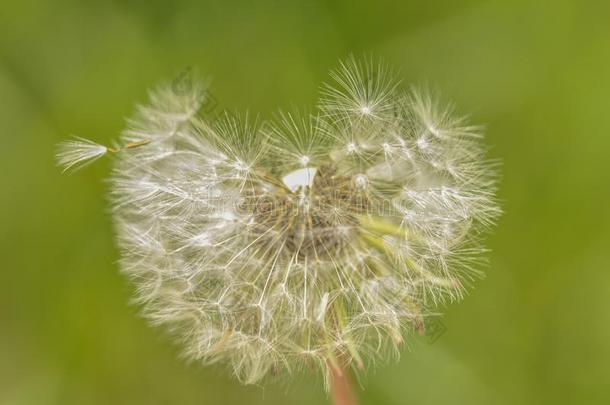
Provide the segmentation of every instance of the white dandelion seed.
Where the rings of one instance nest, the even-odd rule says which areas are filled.
[[[104,146],[80,137],[74,137],[74,139],[64,141],[58,144],[56,156],[58,165],[63,167],[64,171],[77,170],[97,160],[108,152],[108,148]]]
[[[194,86],[178,91],[167,85],[152,93],[149,106],[141,107],[123,137],[112,175],[113,214],[118,232],[122,271],[132,279],[145,315],[155,324],[164,325],[181,341],[187,356],[205,363],[227,363],[241,381],[253,384],[267,375],[312,366],[320,367],[327,377],[335,378],[336,370],[351,366],[358,370],[400,345],[407,330],[420,331],[426,317],[438,312],[437,304],[460,299],[473,278],[479,275],[480,235],[491,227],[500,211],[495,200],[495,164],[486,159],[480,132],[423,93],[400,90],[387,68],[350,59],[331,75],[333,81],[324,86],[319,114],[280,113],[274,121],[260,125],[226,113],[212,119],[196,114],[206,94],[202,87]],[[108,148],[81,139],[63,143],[57,157],[65,168],[80,166],[105,154]]]

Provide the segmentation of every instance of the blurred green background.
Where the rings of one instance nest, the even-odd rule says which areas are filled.
[[[294,383],[247,387],[239,385],[221,369],[186,364],[159,330],[148,327],[129,303],[130,286],[118,272],[116,249],[105,196],[109,162],[105,159],[72,176],[61,175],[53,163],[54,144],[74,133],[105,143],[116,137],[136,102],[144,102],[148,88],[192,65],[213,79],[212,91],[222,105],[268,116],[282,105],[310,106],[315,102],[319,83],[348,53],[373,53],[401,70],[405,83],[430,84],[476,121],[485,125],[492,156],[504,161],[500,194],[505,212],[495,233],[489,237],[491,268],[464,302],[447,307],[444,334],[433,344],[414,338],[400,360],[370,371],[361,392],[362,404],[609,404],[610,392],[610,4],[605,1],[319,1],[136,1],[4,0],[0,10],[0,404],[324,404],[326,399],[318,379],[301,375]]]

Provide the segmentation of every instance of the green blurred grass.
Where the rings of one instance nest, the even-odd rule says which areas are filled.
[[[104,160],[73,176],[62,176],[53,163],[54,144],[73,132],[105,143],[117,135],[135,102],[144,100],[148,88],[191,65],[213,78],[213,92],[223,105],[268,116],[280,106],[314,104],[318,85],[337,61],[352,52],[377,54],[401,69],[406,83],[427,84],[439,89],[476,123],[485,123],[493,156],[504,160],[500,193],[506,213],[489,241],[492,265],[487,276],[462,304],[450,306],[444,319],[448,331],[432,345],[415,340],[399,362],[377,368],[365,379],[362,404],[556,404],[571,403],[604,404],[610,402],[610,259],[610,113],[610,5],[600,1],[399,1],[207,2],[22,0],[3,2],[0,19],[0,237],[0,404],[305,404],[325,402],[317,379],[300,376],[294,384],[242,388],[219,369],[188,365],[177,358],[177,349],[135,315],[138,309],[128,305],[130,287],[117,271],[115,247],[105,199],[108,162]]]

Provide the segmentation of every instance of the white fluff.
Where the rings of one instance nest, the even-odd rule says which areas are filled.
[[[406,331],[421,330],[425,318],[436,311],[439,303],[459,299],[478,272],[481,233],[490,228],[500,211],[495,201],[495,165],[486,159],[479,129],[470,125],[424,93],[401,90],[387,68],[350,59],[331,75],[332,82],[324,86],[317,114],[309,115],[280,113],[275,121],[257,125],[234,115],[200,116],[196,114],[207,93],[200,87],[162,87],[152,93],[150,103],[138,109],[121,141],[129,146],[118,153],[111,184],[122,271],[132,279],[145,316],[155,324],[165,325],[182,343],[188,358],[228,363],[241,380],[252,384],[271,372],[316,365],[326,372],[330,364],[342,363],[361,368],[400,344]],[[63,144],[59,160],[67,169],[104,155],[106,148],[80,139]]]
[[[108,148],[83,138],[78,137],[74,137],[74,139],[61,142],[58,146],[56,156],[58,164],[64,168],[64,171],[77,170],[97,160],[108,152]]]

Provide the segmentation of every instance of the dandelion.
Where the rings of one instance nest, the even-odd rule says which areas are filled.
[[[461,299],[473,280],[480,275],[481,235],[491,227],[500,211],[495,200],[495,164],[486,158],[479,127],[472,126],[423,92],[402,90],[386,67],[350,59],[331,75],[332,81],[323,87],[318,109],[314,114],[281,113],[271,122],[260,123],[224,112],[213,117],[197,114],[208,93],[202,86],[162,86],[151,95],[149,105],[140,108],[121,138],[111,181],[111,194],[123,272],[132,280],[145,316],[154,324],[163,325],[181,342],[187,358],[228,365],[243,383],[256,383],[266,376],[306,368],[318,367],[337,396],[349,397],[345,374],[349,369],[360,370],[396,351],[409,331],[422,331],[425,319],[437,313],[439,305]],[[57,159],[68,169],[106,154],[105,147],[81,139],[63,144]]]

